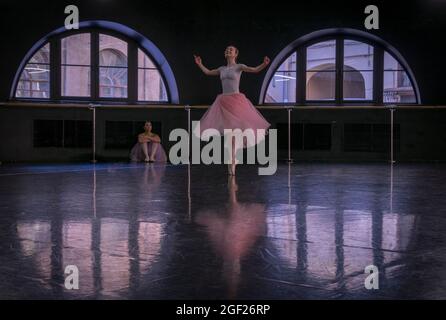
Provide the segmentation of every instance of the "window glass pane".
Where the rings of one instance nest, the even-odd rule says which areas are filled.
[[[16,95],[17,98],[50,98],[50,74],[49,65],[39,64],[27,64],[22,73],[19,81],[17,86]]]
[[[127,68],[100,67],[100,97],[109,98],[127,98],[127,85],[128,75]]]
[[[387,52],[385,52],[384,55],[384,70],[403,70],[402,66],[398,63],[396,59]]]
[[[307,50],[307,71],[326,70],[335,70],[336,47],[336,43],[335,39],[330,41],[326,41],[317,43],[308,47]]]
[[[90,45],[91,38],[89,33],[83,33],[70,36],[62,39],[61,43],[62,49],[62,54],[61,58],[62,60],[62,64],[79,65],[90,65],[91,62],[90,51],[91,46]]]
[[[127,42],[121,40],[115,37],[100,34],[100,51],[99,58],[101,66],[110,66],[108,67],[100,67],[100,98],[127,98],[128,80],[128,73],[127,64],[128,66],[127,53],[128,47]]]
[[[307,72],[306,95],[307,100],[335,100],[335,80],[336,76],[335,71],[316,71],[314,72]]]
[[[138,67],[141,68],[156,68],[155,64],[152,61],[141,49],[138,49]]]
[[[384,103],[416,103],[416,98],[415,93],[409,78],[405,71],[384,71],[384,88],[383,97]]]
[[[344,40],[344,70],[348,70],[352,69],[357,70],[373,70],[373,46],[361,42],[350,40]]]
[[[164,82],[158,70],[150,69],[138,69],[138,101],[167,101],[167,94]]]
[[[100,57],[100,66],[121,67],[127,67],[128,46],[127,42],[115,37],[107,35],[100,34],[99,38],[100,44],[99,43]]]
[[[50,62],[50,45],[48,42],[45,46],[38,50],[30,60],[28,63],[36,63],[49,64]]]
[[[306,100],[335,100],[335,86],[336,54],[336,41],[334,40],[317,43],[307,48],[307,76]]]
[[[276,72],[272,78],[267,91],[265,99],[265,103],[279,103],[296,102],[296,72]]]
[[[278,69],[278,71],[297,71],[296,60],[297,55],[295,51],[294,53],[287,58],[281,65]]]
[[[61,90],[62,96],[81,97],[86,97],[90,96],[90,67],[66,66],[62,66],[61,70],[62,86]]]
[[[351,71],[344,71],[343,86],[343,94],[344,100],[373,100],[373,71],[359,71],[353,70]]]

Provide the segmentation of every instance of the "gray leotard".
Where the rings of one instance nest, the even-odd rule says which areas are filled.
[[[240,77],[242,72],[242,68],[247,66],[243,64],[236,64],[229,67],[225,66],[218,68],[222,85],[223,94],[228,94],[239,93],[239,89]]]

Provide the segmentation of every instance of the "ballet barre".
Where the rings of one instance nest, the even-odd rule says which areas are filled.
[[[191,110],[205,110],[210,107],[207,105],[198,105],[194,106],[188,105],[156,104],[140,104],[128,105],[106,104],[65,103],[35,102],[9,101],[0,103],[1,109],[5,111],[17,108],[31,108],[36,109],[40,108],[63,109],[88,109],[92,111],[92,148],[91,163],[97,163],[97,139],[96,135],[97,127],[97,109],[118,110],[138,109],[149,110],[162,109],[167,111],[170,109],[184,109],[187,113],[188,128],[189,136],[191,136]],[[399,110],[423,110],[446,109],[446,105],[405,105],[390,104],[386,105],[373,106],[361,105],[345,105],[341,106],[327,105],[269,105],[255,106],[260,110],[286,110],[288,115],[287,119],[288,131],[288,153],[286,161],[289,163],[293,163],[291,148],[292,137],[291,128],[292,121],[291,116],[291,111],[308,110],[324,110],[336,112],[336,110],[389,110],[390,114],[390,163],[396,163],[395,154],[395,113]]]
[[[346,110],[350,109],[355,110],[367,109],[371,110],[388,109],[390,105],[307,105],[255,105],[256,108],[262,110],[283,110],[291,107],[294,110],[330,110],[335,112],[337,110]],[[0,102],[0,106],[6,108],[49,108],[62,109],[66,108],[79,109],[89,109],[91,104],[85,103],[60,103],[42,102],[14,101],[10,101],[6,102]],[[97,109],[115,109],[119,110],[138,109],[162,109],[164,110],[185,109],[185,105],[173,104],[166,103],[160,104],[110,104],[103,103],[99,104],[94,104]],[[395,110],[411,110],[446,109],[446,105],[402,105],[392,104],[395,106]],[[210,105],[189,105],[189,109],[208,109]]]

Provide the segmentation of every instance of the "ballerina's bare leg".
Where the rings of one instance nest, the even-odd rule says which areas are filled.
[[[152,146],[150,158],[149,157],[150,161],[155,161],[155,156],[158,149],[159,145],[158,143],[152,142]]]
[[[148,153],[148,144],[146,142],[143,142],[142,144],[141,142],[141,146],[143,150],[143,152],[145,156],[145,161],[149,161],[150,159]]]

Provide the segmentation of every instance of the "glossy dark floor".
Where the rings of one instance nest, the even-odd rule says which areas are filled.
[[[236,180],[227,177],[225,166],[175,166],[127,164],[0,166],[0,299],[28,298],[143,299],[331,299],[446,298],[446,198],[445,193],[446,165],[397,164],[393,167],[383,164],[297,164],[281,164],[275,176],[258,176],[256,166],[240,166]],[[81,284],[78,290],[66,290],[64,268],[69,265],[77,265]],[[379,290],[367,290],[364,286],[365,277],[364,268],[373,264],[379,269]]]

